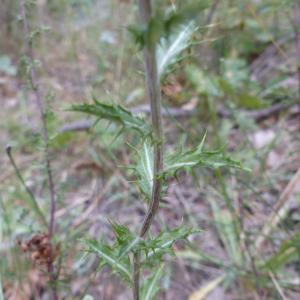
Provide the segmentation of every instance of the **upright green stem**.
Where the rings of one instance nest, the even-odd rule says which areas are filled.
[[[146,79],[147,95],[150,102],[152,123],[154,138],[154,171],[152,193],[151,201],[143,222],[140,232],[140,237],[144,237],[151,225],[160,203],[162,183],[158,175],[163,169],[163,128],[162,124],[161,101],[160,83],[157,70],[156,51],[156,45],[148,41],[145,46],[144,55]],[[139,0],[139,9],[141,21],[144,26],[147,27],[151,18],[151,0]],[[134,286],[134,300],[139,300],[140,255],[139,253],[134,253],[134,272],[133,276]]]

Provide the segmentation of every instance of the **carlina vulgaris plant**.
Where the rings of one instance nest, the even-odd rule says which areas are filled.
[[[32,237],[29,241],[25,242],[18,241],[23,250],[31,252],[31,258],[38,263],[46,266],[49,276],[49,282],[51,290],[51,300],[57,300],[58,298],[56,283],[59,275],[54,266],[54,262],[59,253],[59,246],[54,246],[52,241],[55,230],[56,193],[51,161],[49,151],[49,135],[47,121],[47,113],[44,106],[42,93],[38,83],[36,71],[36,62],[34,56],[34,51],[33,44],[35,37],[35,32],[31,32],[27,15],[27,4],[30,5],[33,3],[27,3],[26,0],[19,0],[20,16],[20,20],[23,25],[24,47],[24,52],[23,61],[26,65],[26,77],[35,99],[36,105],[38,109],[42,126],[42,137],[44,145],[44,159],[50,197],[50,203],[49,222],[47,222],[45,217],[39,206],[31,189],[27,186],[15,161],[12,154],[12,148],[9,144],[6,148],[6,152],[18,178],[29,195],[32,208],[43,226],[47,228],[47,233],[37,234]]]
[[[196,29],[193,19],[195,15],[194,11],[200,11],[208,7],[204,4],[187,6],[181,11],[170,14],[165,19],[153,14],[151,10],[151,0],[139,0],[139,10],[142,26],[129,28],[144,51],[145,77],[147,95],[151,108],[152,127],[148,125],[142,118],[135,116],[120,105],[101,102],[94,98],[94,104],[85,103],[71,106],[71,111],[82,112],[103,119],[120,124],[124,129],[134,130],[140,134],[141,149],[137,151],[138,160],[136,166],[132,167],[135,173],[140,191],[149,203],[146,213],[138,234],[132,233],[128,228],[113,221],[110,222],[116,238],[113,246],[94,239],[81,239],[87,247],[88,253],[96,253],[101,259],[101,266],[107,265],[127,282],[132,289],[134,300],[153,300],[159,289],[158,282],[162,275],[162,266],[163,254],[172,253],[172,244],[180,239],[186,239],[190,234],[200,231],[196,229],[186,229],[181,226],[171,230],[162,230],[157,237],[146,237],[159,207],[162,192],[165,188],[166,178],[175,176],[178,171],[183,170],[188,171],[198,166],[203,166],[213,169],[217,169],[221,167],[243,168],[240,163],[233,160],[225,155],[222,148],[214,151],[204,151],[205,136],[196,148],[189,150],[182,149],[174,153],[164,156],[164,142],[161,106],[160,80],[166,73],[170,66],[178,61],[178,57],[190,44],[191,37]],[[140,276],[144,267],[152,268],[160,264],[161,268],[156,268],[152,275],[140,282]],[[170,24],[176,29],[171,31]]]

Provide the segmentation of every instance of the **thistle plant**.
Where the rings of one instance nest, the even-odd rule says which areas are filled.
[[[134,233],[128,228],[114,221],[110,221],[115,237],[115,243],[111,246],[93,239],[82,239],[89,252],[95,253],[101,258],[101,266],[108,266],[126,282],[132,288],[134,300],[144,299],[146,300],[155,299],[156,295],[159,290],[159,281],[163,274],[163,265],[164,255],[173,252],[172,246],[178,239],[187,239],[190,234],[200,231],[195,228],[188,228],[180,227],[162,231],[157,237],[151,237],[148,233],[159,207],[160,201],[167,188],[167,179],[176,177],[177,173],[182,170],[190,171],[194,168],[203,166],[215,169],[222,167],[242,168],[239,162],[233,160],[224,154],[223,149],[212,151],[204,151],[205,136],[195,149],[177,151],[171,154],[165,153],[164,144],[163,123],[161,109],[161,102],[160,81],[167,75],[170,68],[180,59],[180,55],[191,45],[191,37],[196,28],[194,21],[196,11],[207,8],[205,0],[199,5],[187,5],[182,9],[163,16],[153,14],[151,0],[139,0],[139,11],[141,23],[139,26],[131,26],[130,29],[140,47],[144,51],[145,83],[147,96],[151,109],[151,125],[140,117],[133,114],[120,105],[104,103],[95,98],[92,104],[87,103],[72,106],[71,110],[84,113],[119,124],[125,130],[133,130],[139,135],[139,143],[136,147],[137,151],[136,166],[131,166],[140,192],[140,199],[146,199],[148,207],[138,233]],[[146,279],[144,275],[145,269],[154,270]]]

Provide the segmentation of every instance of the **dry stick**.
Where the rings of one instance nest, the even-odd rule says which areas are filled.
[[[45,145],[44,152],[44,156],[46,164],[46,168],[51,201],[50,204],[50,219],[48,227],[48,231],[49,241],[52,237],[54,232],[55,225],[55,221],[56,199],[54,182],[52,173],[51,162],[49,156],[49,137],[47,124],[47,120],[42,97],[37,81],[36,71],[34,65],[34,59],[32,42],[30,35],[29,25],[26,14],[25,0],[20,0],[20,12],[23,23],[23,27],[25,43],[25,49],[26,55],[29,60],[30,66],[29,74],[29,78],[33,92],[35,96],[36,103],[39,110],[40,115],[42,123],[43,138]],[[55,274],[53,263],[49,261],[48,267],[48,271],[50,276],[52,291],[52,299],[58,299],[57,294],[55,283],[53,283],[56,279],[58,274]]]
[[[161,100],[160,84],[157,70],[156,53],[156,45],[148,41],[147,40],[145,47],[144,53],[146,77],[147,92],[150,103],[152,123],[154,138],[154,167],[153,182],[151,202],[144,219],[140,233],[140,237],[143,238],[149,229],[160,204],[162,182],[158,175],[163,169],[163,130],[162,123]],[[139,288],[140,266],[140,253],[136,252],[134,255],[134,272],[133,276],[134,286],[133,292],[134,300],[139,300]],[[144,26],[148,25],[151,18],[151,0],[139,0],[139,9],[141,21]]]
[[[266,238],[272,230],[278,223],[282,218],[284,215],[286,211],[287,205],[291,195],[294,191],[297,185],[300,180],[300,167],[281,194],[275,206],[272,214],[268,217],[262,230],[261,233],[257,239],[255,243],[255,249],[260,250]]]
[[[287,299],[284,293],[275,276],[270,270],[268,273],[276,289],[282,300],[287,300]]]
[[[211,8],[206,19],[206,25],[209,25],[211,22],[213,18],[214,14],[216,11],[218,4],[219,6],[220,0],[215,0],[212,6],[211,7]]]

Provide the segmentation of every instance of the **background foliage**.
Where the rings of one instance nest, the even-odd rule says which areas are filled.
[[[155,15],[148,29],[139,26],[136,2],[128,0],[54,0],[50,1],[26,1],[38,80],[45,104],[57,198],[55,243],[60,244],[58,291],[62,299],[130,299],[131,253],[139,249],[142,253],[146,270],[141,293],[143,299],[299,299],[299,121],[297,68],[299,64],[295,44],[295,29],[300,27],[294,0],[244,1],[240,0],[208,1],[153,1]],[[30,254],[23,252],[17,241],[26,241],[44,229],[40,219],[48,219],[49,193],[43,157],[44,144],[40,132],[41,127],[33,92],[29,89],[28,74],[30,67],[24,56],[24,41],[18,1],[3,0],[0,4],[0,42],[0,92],[2,108],[0,112],[0,143],[2,151],[0,158],[0,299],[49,299],[49,284],[43,267],[33,263]],[[150,196],[152,145],[148,103],[145,97],[142,48],[150,41],[158,43],[157,60],[161,83],[166,144],[165,188],[162,204],[147,241],[140,241],[135,235],[143,218],[145,205]],[[41,212],[36,208],[26,190],[16,176],[12,165],[4,151],[7,144],[12,146],[12,154],[26,184],[33,192]],[[218,169],[224,165],[232,167]]]

